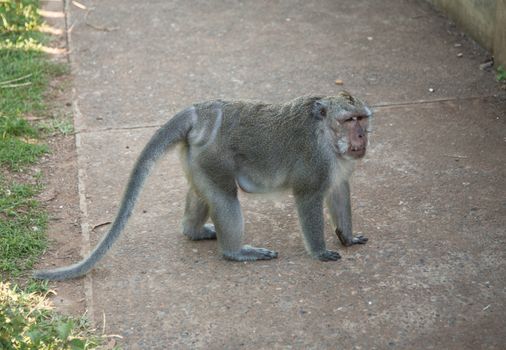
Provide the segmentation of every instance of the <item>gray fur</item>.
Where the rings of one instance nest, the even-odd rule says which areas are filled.
[[[192,240],[211,239],[217,238],[220,251],[224,258],[237,261],[272,259],[277,257],[277,252],[242,244],[244,224],[237,194],[238,186],[247,192],[262,193],[291,190],[295,197],[306,248],[312,256],[324,261],[339,259],[339,253],[326,249],[323,233],[323,202],[327,202],[339,238],[344,245],[365,243],[366,237],[352,237],[350,197],[348,179],[352,172],[354,160],[365,153],[365,135],[354,141],[349,139],[352,128],[366,132],[371,113],[362,102],[345,92],[333,97],[311,96],[301,97],[283,104],[270,104],[242,101],[210,101],[196,104],[179,113],[158,130],[143,150],[133,169],[117,216],[110,230],[91,253],[80,262],[73,265],[52,270],[35,271],[34,278],[58,280],[78,277],[88,272],[107,251],[120,234],[133,210],[135,202],[152,165],[167,151],[180,143],[183,163],[190,186],[187,196],[183,224],[183,233]],[[345,145],[355,141],[354,153]],[[209,217],[215,225],[205,224]]]

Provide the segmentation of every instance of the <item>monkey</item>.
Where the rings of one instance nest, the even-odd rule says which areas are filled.
[[[79,262],[69,266],[33,272],[36,279],[61,280],[83,276],[105,255],[126,225],[145,180],[156,161],[168,151],[179,145],[182,165],[189,184],[182,223],[183,234],[191,240],[217,239],[219,251],[224,259],[234,261],[268,260],[277,258],[278,252],[242,244],[244,225],[238,195],[239,190],[249,193],[273,193],[290,190],[294,197],[306,250],[314,258],[323,261],[336,261],[341,257],[337,251],[327,250],[324,238],[324,203],[328,206],[331,220],[338,238],[344,246],[367,243],[367,237],[352,235],[352,223],[349,180],[356,161],[365,156],[372,113],[366,104],[345,91],[333,96],[303,96],[281,104],[233,100],[213,100],[194,104],[176,114],[156,131],[143,149],[132,170],[116,217],[110,229],[88,256]],[[206,223],[210,217],[212,224]]]

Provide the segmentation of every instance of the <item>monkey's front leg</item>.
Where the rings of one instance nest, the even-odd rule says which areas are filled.
[[[350,246],[356,244],[365,244],[369,238],[362,236],[353,236],[352,231],[352,217],[351,210],[350,187],[348,181],[344,181],[331,190],[327,197],[327,204],[329,208],[332,221],[336,228],[336,233],[339,239],[344,246]]]
[[[299,218],[303,233],[306,248],[311,255],[312,256],[322,261],[337,261],[341,256],[335,251],[327,250],[325,245],[324,234],[323,197],[318,194],[305,194],[296,196],[296,201]]]

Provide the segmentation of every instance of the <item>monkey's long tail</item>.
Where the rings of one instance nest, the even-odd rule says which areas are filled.
[[[120,234],[132,213],[134,206],[143,184],[155,162],[165,153],[174,146],[185,139],[188,133],[191,129],[193,117],[190,111],[186,110],[176,115],[158,130],[153,136],[144,148],[135,165],[129,179],[121,204],[120,208],[111,228],[94,249],[88,256],[79,262],[69,266],[46,270],[38,270],[33,273],[33,277],[37,279],[56,280],[61,280],[75,278],[86,274],[106,253]]]

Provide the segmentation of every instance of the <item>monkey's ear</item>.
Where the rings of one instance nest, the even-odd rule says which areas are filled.
[[[314,117],[320,120],[321,120],[327,116],[328,107],[324,100],[318,100],[314,102],[313,111],[313,113]]]

